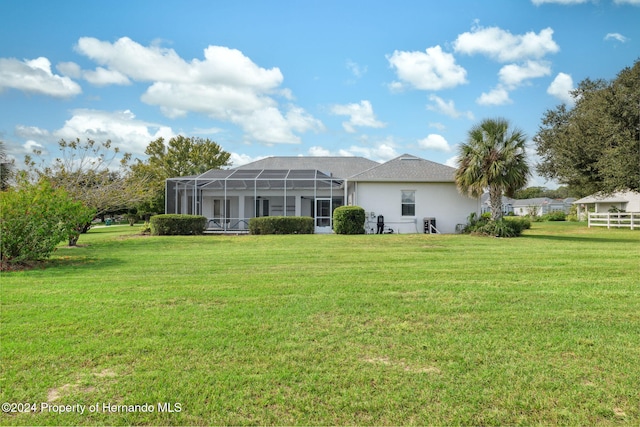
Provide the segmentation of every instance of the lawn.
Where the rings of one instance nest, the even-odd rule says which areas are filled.
[[[0,278],[1,402],[13,403],[0,417],[2,425],[158,425],[536,425],[640,425],[640,231],[591,229],[580,223],[536,223],[521,238],[499,239],[460,235],[359,235],[142,237],[132,227],[108,227],[92,230],[78,241],[85,247],[59,249],[45,269],[5,273]]]

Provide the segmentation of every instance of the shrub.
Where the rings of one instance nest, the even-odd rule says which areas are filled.
[[[562,211],[553,211],[555,212],[548,213],[542,216],[542,220],[545,221],[565,221],[567,215]]]
[[[24,181],[19,183],[17,188],[11,188],[0,194],[0,263],[2,269],[9,268],[13,265],[26,264],[48,258],[59,243],[77,233],[78,224],[84,224],[91,220],[95,212],[85,207],[79,202],[73,201],[63,189],[55,188],[46,179],[34,184]]]
[[[333,213],[333,225],[335,233],[348,235],[363,234],[365,233],[365,213],[364,209],[358,206],[342,206],[335,209]]]
[[[513,216],[514,217],[503,218],[507,221],[508,221],[521,229],[519,230],[521,231],[532,228],[531,227],[531,222],[529,218],[525,217],[521,217]]]
[[[151,235],[201,235],[204,231],[206,223],[206,218],[203,216],[195,215],[173,214],[154,215],[150,219]]]
[[[267,217],[259,217],[251,218],[249,222],[249,229],[250,233],[255,235],[276,234],[313,234],[314,230],[314,220],[310,217],[301,217],[269,216]]]
[[[491,220],[484,215],[478,217],[476,213],[471,213],[468,218],[468,223],[461,232],[469,234],[469,233],[499,237],[515,237],[520,236],[523,230],[531,228],[531,223],[528,218],[516,217],[503,218],[499,221],[495,221]]]
[[[490,212],[488,217],[484,214],[479,217],[476,212],[472,212],[467,218],[467,223],[462,230],[462,233],[468,234],[473,232],[477,229],[486,224],[490,219]]]
[[[491,221],[477,228],[474,233],[483,235],[499,237],[517,237],[521,235],[522,231],[522,223],[503,219],[498,221]]]
[[[577,222],[579,220],[577,212],[577,205],[573,204],[570,208],[569,213],[566,218],[567,221]]]

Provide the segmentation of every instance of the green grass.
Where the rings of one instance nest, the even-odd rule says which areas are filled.
[[[237,425],[556,425],[640,425],[640,231],[591,229],[580,223],[536,223],[518,239],[500,239],[458,235],[360,235],[136,237],[130,227],[109,227],[93,230],[79,240],[87,247],[59,249],[46,269],[6,273],[1,275],[1,343],[0,402],[36,403],[36,413],[0,414],[0,425],[120,425],[124,424]],[[102,405],[140,405],[153,404],[155,412],[106,413]],[[85,413],[56,413],[41,409],[40,403],[86,405]],[[159,412],[157,403],[180,404],[180,412]],[[97,404],[100,410],[89,414],[89,406]]]

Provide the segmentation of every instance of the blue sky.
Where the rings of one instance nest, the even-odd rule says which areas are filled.
[[[504,117],[533,137],[539,127],[543,113],[561,103],[572,103],[567,93],[586,77],[610,79],[640,57],[640,0],[616,0],[368,1],[111,1],[107,2],[0,0],[0,138],[18,162],[35,147],[55,157],[58,139],[108,139],[140,159],[149,141],[178,134],[213,139],[231,154],[235,166],[271,155],[356,155],[382,161],[407,153],[453,166],[458,143],[463,142],[470,127],[485,118]],[[535,177],[530,184],[555,186]],[[531,163],[536,161],[531,141]]]

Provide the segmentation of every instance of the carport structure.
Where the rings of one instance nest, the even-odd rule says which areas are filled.
[[[247,232],[250,218],[264,216],[309,216],[314,218],[316,233],[331,232],[332,226],[332,213],[335,208],[345,204],[345,180],[315,169],[239,169],[211,170],[197,176],[170,178],[166,180],[165,212],[201,215],[207,217],[207,230],[215,232],[228,233]]]

